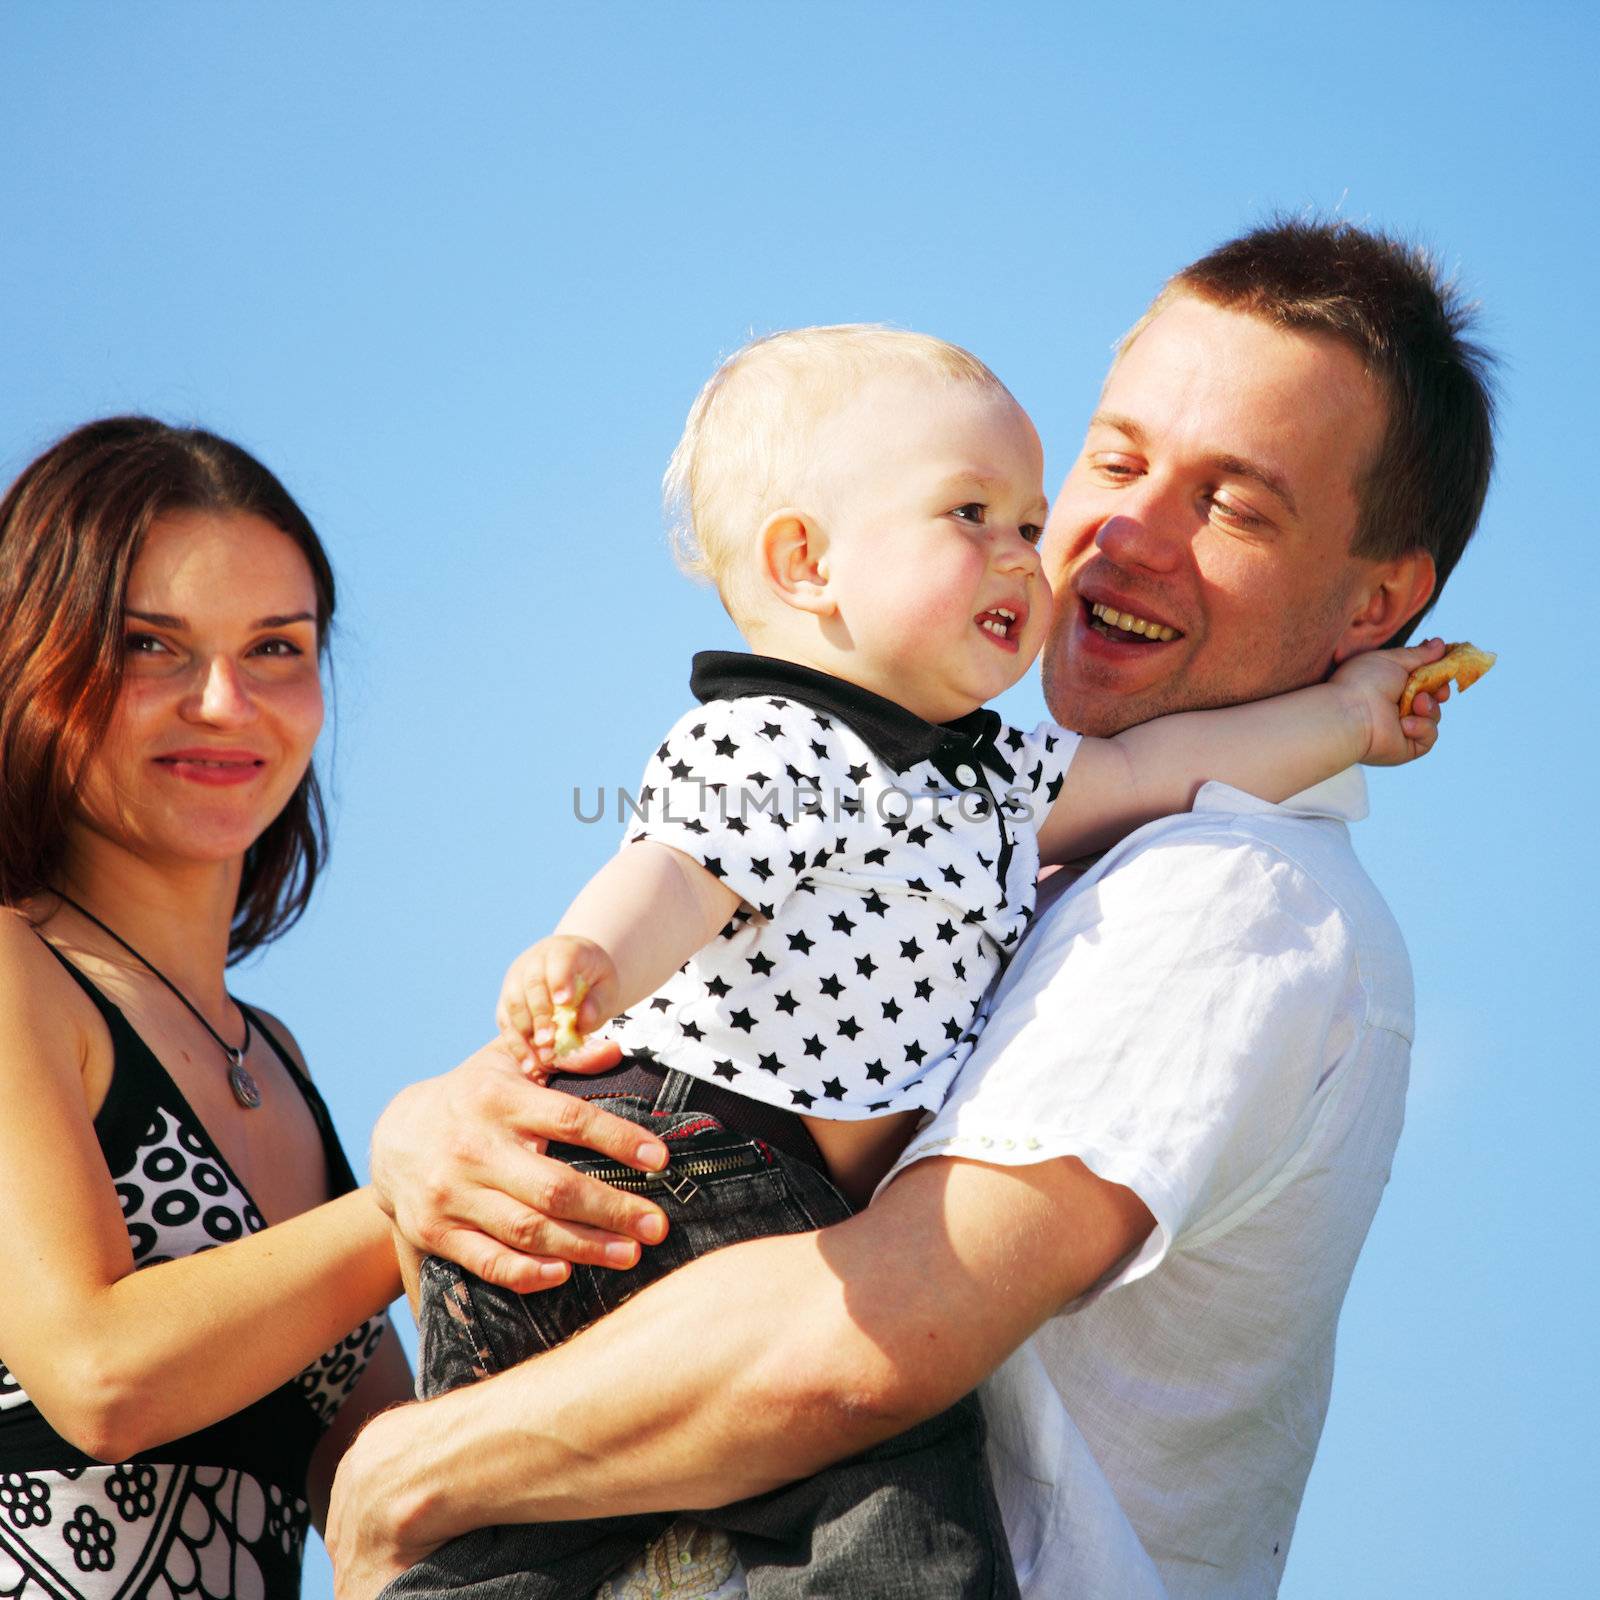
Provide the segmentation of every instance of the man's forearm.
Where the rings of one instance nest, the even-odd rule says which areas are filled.
[[[830,1460],[900,1430],[907,1423],[874,1408],[883,1357],[860,1340],[840,1339],[844,1288],[823,1261],[816,1235],[760,1241],[694,1264],[628,1304],[568,1344],[508,1373],[396,1414],[387,1492],[402,1540],[429,1545],[473,1528],[503,1522],[542,1521],[725,1503],[813,1471]],[[768,1284],[785,1285],[776,1303]]]
[[[935,1160],[910,1169],[863,1215],[823,1233],[758,1241],[715,1253],[654,1286],[568,1344],[512,1372],[382,1420],[381,1456],[363,1464],[368,1479],[381,1479],[396,1537],[408,1547],[429,1546],[480,1525],[716,1505],[771,1488],[897,1433],[967,1392],[1060,1304],[1088,1288],[1142,1239],[1149,1217],[1137,1200],[1068,1160],[1017,1170]]]

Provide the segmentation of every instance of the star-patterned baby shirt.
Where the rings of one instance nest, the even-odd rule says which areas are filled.
[[[851,1120],[939,1106],[981,1028],[983,997],[1031,921],[1039,863],[1037,829],[1059,792],[1080,737],[1049,723],[1027,733],[983,709],[948,724],[932,725],[890,700],[818,671],[759,655],[706,651],[696,656],[690,687],[701,704],[676,723],[646,767],[622,847],[645,839],[681,850],[739,894],[743,902],[724,929],[651,996],[623,1013],[604,1031],[628,1053],[772,1105],[830,1119]]]

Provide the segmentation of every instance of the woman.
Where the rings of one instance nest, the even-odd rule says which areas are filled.
[[[237,445],[142,418],[117,418],[82,427],[30,465],[0,505],[0,948],[0,1518],[0,1594],[276,1596],[296,1593],[307,1517],[321,1524],[337,1458],[366,1416],[409,1395],[408,1371],[382,1310],[399,1290],[387,1220],[354,1179],[291,1036],[278,1020],[229,996],[224,968],[279,935],[305,908],[325,846],[312,751],[323,717],[320,666],[335,602],[332,574],[312,526],[275,478]]]

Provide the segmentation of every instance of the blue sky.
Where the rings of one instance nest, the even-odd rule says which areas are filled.
[[[1113,342],[1171,270],[1274,207],[1328,209],[1427,241],[1484,304],[1484,338],[1504,355],[1501,466],[1479,537],[1437,614],[1440,630],[1502,652],[1496,673],[1450,709],[1443,745],[1423,767],[1379,775],[1357,846],[1408,933],[1418,977],[1419,1023],[1408,1129],[1344,1318],[1334,1402],[1282,1591],[1291,1600],[1407,1594],[1469,1597],[1571,1592],[1586,1576],[1595,1403],[1592,1140],[1597,1065],[1581,998],[1596,941],[1587,621],[1599,604],[1590,490],[1597,417],[1595,13],[1579,4],[1073,5],[831,4],[88,5],[34,0],[0,9],[0,468],[7,478],[63,429],[94,415],[135,408],[229,432],[263,456],[300,496],[329,543],[340,577],[336,732],[322,751],[337,802],[334,861],[312,914],[235,985],[292,1021],[354,1152],[395,1088],[451,1064],[484,1036],[506,958],[544,929],[615,842],[615,830],[574,820],[573,786],[626,783],[682,708],[690,652],[737,642],[713,597],[676,575],[662,541],[656,487],[690,399],[717,359],[755,331],[822,320],[886,319],[968,344],[994,366],[1038,421],[1053,488],[1070,462]],[[1018,719],[1043,714],[1031,682],[1006,700]],[[308,1595],[328,1593],[320,1555],[308,1567]]]

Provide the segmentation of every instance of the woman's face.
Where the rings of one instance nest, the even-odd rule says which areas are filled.
[[[317,650],[317,601],[311,570],[295,541],[268,522],[250,513],[183,510],[158,519],[134,558],[124,617],[125,674],[107,738],[90,763],[79,793],[79,824],[147,859],[165,863],[223,862],[240,857],[281,811],[307,769],[324,714]]]

